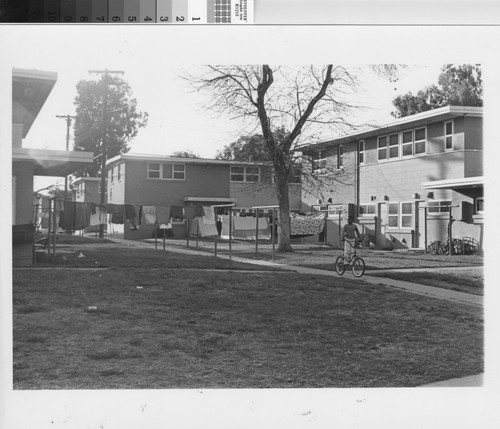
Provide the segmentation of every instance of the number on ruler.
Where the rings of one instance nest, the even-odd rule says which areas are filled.
[[[144,19],[144,21],[148,22],[153,20],[152,19],[152,18],[148,16],[147,15]]]
[[[185,17],[183,16],[176,16],[176,21],[179,22],[183,22],[185,19]]]
[[[89,20],[88,16],[81,16],[80,19],[81,22],[88,22]]]
[[[96,20],[102,22],[106,21],[105,20],[105,17],[103,16],[100,16],[96,17]]]
[[[133,22],[137,21],[137,20],[136,16],[129,16],[128,19],[129,22]]]
[[[121,21],[120,20],[120,17],[118,16],[113,16],[112,19],[112,21],[117,22]]]
[[[63,19],[65,22],[71,22],[73,21],[73,17],[71,16],[64,16]]]
[[[164,22],[168,22],[169,21],[169,17],[167,16],[160,16],[160,21]]]

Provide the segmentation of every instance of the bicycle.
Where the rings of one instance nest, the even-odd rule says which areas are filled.
[[[347,241],[353,249],[353,251],[347,261],[345,255],[338,256],[335,262],[335,269],[338,275],[343,275],[347,265],[351,264],[351,270],[355,277],[360,277],[364,274],[365,270],[365,262],[362,257],[357,256],[356,251],[356,246],[349,241]],[[345,243],[346,239],[341,242]]]

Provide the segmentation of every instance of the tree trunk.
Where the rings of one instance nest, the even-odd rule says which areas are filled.
[[[278,241],[278,252],[291,252],[292,250],[290,240],[291,228],[290,215],[289,192],[288,175],[286,170],[281,169],[280,171],[276,170],[277,180],[277,194],[279,206],[279,220]]]

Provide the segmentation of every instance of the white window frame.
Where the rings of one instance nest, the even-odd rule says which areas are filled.
[[[375,217],[377,213],[377,205],[373,203],[362,203],[364,204],[359,204],[358,209],[358,216],[361,217]],[[370,213],[371,210],[367,209],[369,208],[373,208],[373,213]]]
[[[147,167],[147,176],[148,180],[154,180],[177,181],[184,181],[186,178],[186,164],[180,163],[174,163],[148,162]],[[171,175],[168,177],[164,177],[166,170],[167,165],[170,167]],[[151,172],[158,173],[159,177],[151,177]],[[159,169],[151,169],[150,166],[153,165],[159,165]]]
[[[388,156],[388,160],[397,159],[401,158],[400,157],[400,140],[399,133],[392,133],[387,136],[388,138],[387,142],[388,144],[388,150],[387,154]],[[391,144],[391,138],[393,137],[396,136],[397,140],[396,144]],[[395,148],[397,152],[395,156],[391,156],[391,149],[393,149]]]
[[[454,121],[452,120],[444,122],[444,147],[445,151],[452,151],[454,148]],[[447,125],[451,123],[451,133],[447,133]],[[448,138],[450,139],[451,143],[451,147],[448,147]]]
[[[399,229],[400,227],[400,203],[396,202],[389,202],[387,205],[387,214],[388,218],[387,223],[388,228]],[[390,225],[390,221],[392,217],[396,219],[396,225]],[[397,212],[395,213],[390,213],[391,207],[392,206],[397,208]]]
[[[343,146],[342,144],[337,147],[337,167],[338,169],[342,169],[344,166],[344,144]]]
[[[117,167],[117,181],[120,182],[121,180],[121,164],[118,164]]]
[[[360,140],[358,143],[358,163],[361,165],[365,163],[365,140]]]
[[[234,166],[230,166],[230,183],[256,183],[260,182],[261,178],[261,168],[258,166],[246,166],[236,165]],[[257,173],[249,173],[248,170],[253,168],[257,169]],[[242,180],[235,180],[234,177],[237,176],[242,176]],[[234,172],[233,169],[242,169],[242,172]],[[257,180],[249,180],[250,177],[256,177]]]
[[[400,211],[400,220],[399,224],[401,229],[412,229],[413,227],[414,206],[413,202],[411,201],[403,201],[401,202],[400,203],[400,208],[399,213]],[[409,214],[403,212],[403,205],[405,204],[409,204],[411,208],[411,210]],[[408,226],[404,226],[403,218],[410,218],[410,225]]]
[[[388,158],[389,146],[389,142],[387,134],[382,136],[377,137],[377,158],[378,162],[382,162],[387,160]],[[380,154],[382,150],[385,151],[385,156],[381,158]],[[385,145],[381,147],[381,140],[385,138]]]
[[[328,217],[330,217],[338,219],[340,213],[342,219],[343,218],[343,214],[345,211],[342,204],[328,204],[327,207],[327,211]]]
[[[412,129],[410,130],[406,130],[401,132],[401,156],[402,158],[406,158],[413,157],[414,155],[414,130]],[[408,134],[406,133],[411,133],[411,141],[407,142],[404,142],[404,134]],[[405,156],[404,151],[405,147],[410,147],[411,149],[411,153],[406,155]]]
[[[327,161],[326,157],[323,157],[323,150],[319,150],[315,152],[314,152],[312,156],[312,170],[313,174],[326,174],[326,169]]]
[[[423,126],[425,127],[422,127],[414,128],[413,136],[414,144],[413,150],[414,156],[424,156],[426,155],[427,143],[427,127]],[[419,140],[417,141],[416,137],[417,131],[421,130],[423,129],[425,134],[425,138],[423,140]],[[417,143],[421,143],[422,141],[424,144],[424,148],[423,152],[421,152],[417,153]]]
[[[427,201],[427,211],[428,215],[433,216],[438,216],[443,214],[447,214],[449,213],[449,209],[451,206],[452,201],[450,200],[446,200],[442,199],[444,200],[431,200]],[[431,208],[433,208],[437,208],[437,210],[431,210]],[[431,207],[430,204],[434,205]],[[434,204],[432,203],[436,203],[438,204]]]

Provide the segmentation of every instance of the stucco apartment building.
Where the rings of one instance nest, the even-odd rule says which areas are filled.
[[[323,201],[304,196],[304,203],[307,207],[329,211],[327,242],[338,242],[339,222],[345,222],[347,214],[353,215],[363,234],[376,246],[382,248],[399,248],[403,247],[424,248],[425,244],[437,240],[447,240],[451,207],[451,229],[453,238],[472,238],[482,243],[484,199],[483,190],[483,160],[482,107],[448,106],[401,118],[385,126],[302,147],[303,153],[313,160],[311,167],[315,175],[336,174],[339,179]]]
[[[160,155],[122,154],[107,161],[108,204],[127,204],[135,206],[164,206],[182,208],[197,206],[209,206],[234,204],[233,213],[254,213],[253,207],[277,205],[277,198],[272,176],[271,164],[196,158],[179,158]],[[154,230],[154,225],[142,225],[136,230],[127,221],[122,225],[111,225],[111,233],[123,233],[125,238],[134,239],[151,237]],[[290,193],[291,209],[301,211],[301,192],[300,183],[292,183]],[[186,235],[186,219],[173,215],[172,229],[175,237],[182,237]],[[228,208],[219,208],[220,213],[227,212]]]
[[[12,76],[12,224],[13,246],[13,265],[30,265],[33,260],[33,246],[35,225],[34,200],[34,176],[48,176],[65,177],[80,168],[92,163],[94,155],[90,152],[78,152],[27,148],[23,147],[23,140],[27,135],[57,81],[57,74],[53,72],[13,68]]]

